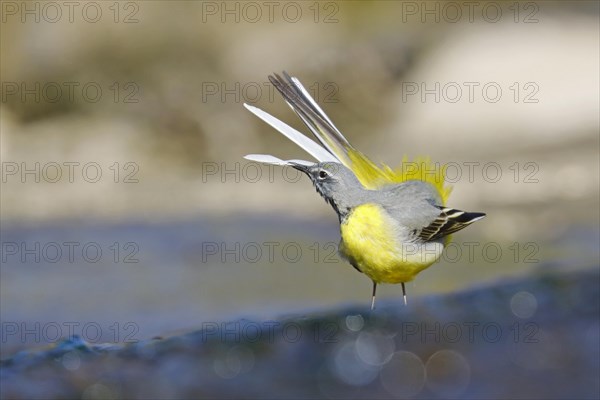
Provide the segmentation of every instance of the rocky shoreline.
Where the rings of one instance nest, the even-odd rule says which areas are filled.
[[[2,399],[51,398],[331,398],[445,397],[480,398],[550,397],[591,398],[598,396],[599,349],[598,334],[600,308],[598,294],[599,272],[597,267],[571,273],[551,272],[449,295],[434,295],[415,299],[405,308],[398,302],[382,302],[373,314],[364,307],[324,311],[320,315],[287,317],[277,321],[238,321],[202,324],[202,329],[185,334],[125,344],[91,344],[78,337],[68,338],[51,347],[22,351],[1,362]]]

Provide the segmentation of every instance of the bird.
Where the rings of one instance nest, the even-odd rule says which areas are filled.
[[[291,167],[306,174],[318,192],[337,214],[340,226],[339,254],[357,270],[372,280],[371,311],[375,308],[376,291],[379,284],[401,284],[404,304],[408,304],[405,283],[412,281],[419,273],[439,260],[452,234],[485,217],[485,212],[468,212],[445,206],[452,188],[445,184],[445,168],[423,157],[410,161],[404,156],[401,167],[394,169],[384,164],[378,165],[350,144],[297,78],[283,71],[281,75],[275,73],[267,78],[316,138],[318,143],[266,112],[254,106],[244,103],[248,110],[281,133],[315,158],[316,162],[298,159],[282,160],[272,155],[260,154],[247,154],[244,159],[261,163]]]

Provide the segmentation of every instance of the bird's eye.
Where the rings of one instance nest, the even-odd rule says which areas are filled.
[[[324,170],[320,170],[319,173],[319,177],[320,179],[324,179],[328,177],[328,173]]]

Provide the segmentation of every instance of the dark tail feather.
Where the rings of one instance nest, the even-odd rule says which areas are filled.
[[[430,225],[422,229],[419,235],[420,238],[426,241],[429,241],[438,239],[463,229],[486,216],[486,213],[474,212],[467,212],[455,209],[440,207],[441,213]]]

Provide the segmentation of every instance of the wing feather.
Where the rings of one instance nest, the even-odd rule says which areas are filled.
[[[467,212],[455,209],[442,207],[438,207],[441,211],[438,217],[432,222],[421,230],[418,235],[421,240],[430,241],[438,239],[463,229],[469,225],[483,218],[487,214],[475,212]]]

